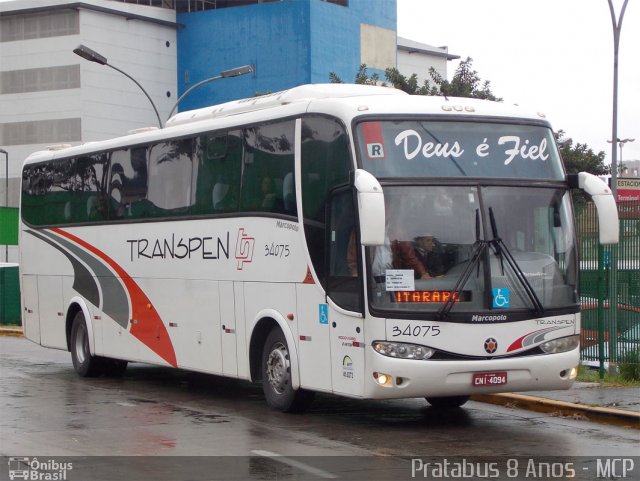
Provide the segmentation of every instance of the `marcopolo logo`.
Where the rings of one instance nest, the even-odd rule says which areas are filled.
[[[73,463],[69,462],[62,462],[50,459],[44,460],[40,460],[36,457],[32,458],[26,457],[10,457],[8,461],[9,469],[9,476],[10,480],[21,479],[32,481],[67,481],[68,471],[73,470]]]

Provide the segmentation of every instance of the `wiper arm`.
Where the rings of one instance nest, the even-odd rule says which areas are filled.
[[[470,277],[475,266],[478,265],[478,276],[479,274],[479,261],[490,242],[484,240],[480,240],[480,221],[478,208],[476,210],[476,240],[473,245],[473,249],[471,259],[458,279],[452,290],[452,294],[436,315],[436,320],[443,320],[448,316],[455,302],[453,293],[457,292],[462,289]]]
[[[525,292],[533,305],[536,312],[539,315],[543,314],[544,310],[543,306],[535,291],[527,279],[524,273],[506,245],[498,235],[497,226],[492,207],[488,207],[493,239],[489,242],[493,248],[496,255],[500,260],[503,273],[504,275],[504,259],[515,274],[517,279],[523,287]]]

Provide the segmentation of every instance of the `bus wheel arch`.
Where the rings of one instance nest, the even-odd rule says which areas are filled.
[[[261,356],[261,378],[263,390],[267,403],[271,409],[282,412],[299,413],[304,412],[313,400],[315,393],[295,386],[293,381],[295,377],[293,368],[295,355],[293,350],[282,329],[278,326],[274,326],[270,331],[264,343]]]
[[[78,312],[82,312],[84,316],[87,328],[90,352],[95,355],[94,328],[88,308],[82,299],[78,298],[73,298],[70,302],[66,313],[65,330],[66,334],[67,348],[70,352],[72,345],[71,346],[72,339],[71,339],[73,324],[74,320]]]
[[[263,347],[267,337],[273,328],[280,326],[272,317],[263,317],[256,322],[252,332],[249,347],[249,356],[250,376],[251,382],[262,381],[262,374],[261,367]]]
[[[103,359],[92,354],[90,346],[89,322],[87,322],[85,313],[79,308],[75,313],[72,325],[69,344],[70,348],[73,366],[78,375],[82,377],[96,377],[103,373]]]

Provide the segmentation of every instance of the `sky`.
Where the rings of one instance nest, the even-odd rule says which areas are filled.
[[[506,102],[530,107],[545,114],[555,130],[562,130],[575,142],[585,143],[596,152],[605,151],[606,163],[610,163],[612,130],[613,90],[613,26],[607,0],[397,0],[398,10],[398,36],[435,46],[449,46],[449,53],[473,59],[473,68],[483,80],[489,80],[492,92]],[[635,142],[624,143],[622,160],[640,160],[640,0],[629,0],[622,22],[619,52],[618,139],[635,138]],[[448,67],[448,77],[452,78],[459,61],[450,61]],[[618,18],[624,0],[612,0]]]
[[[398,14],[397,32],[399,36],[435,46],[448,46],[451,54],[473,58],[473,66],[482,80],[490,80],[492,92],[506,102],[519,104],[545,113],[555,130],[563,130],[574,142],[585,143],[596,152],[605,151],[606,163],[610,163],[612,130],[613,88],[613,27],[607,0],[397,0]],[[622,160],[640,160],[640,0],[629,0],[622,23],[619,54],[618,139],[634,138],[636,142],[627,142],[622,149]],[[449,79],[453,75],[459,61],[450,61],[448,71]],[[624,0],[612,0],[618,18]]]

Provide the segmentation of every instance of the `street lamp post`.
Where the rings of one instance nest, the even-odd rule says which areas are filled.
[[[612,135],[611,189],[613,196],[617,203],[617,179],[618,175],[617,154],[618,133],[617,131],[618,101],[618,57],[621,27],[628,0],[624,0],[618,20],[616,17],[612,0],[608,0],[613,30],[614,48],[613,89]],[[618,360],[617,332],[618,308],[618,271],[617,250],[616,245],[609,246],[610,252],[609,299],[609,308],[612,322],[610,323],[609,334],[609,347],[610,369],[614,369]],[[604,368],[602,361],[600,368],[602,378]]]
[[[612,23],[614,40],[614,64],[613,87],[613,108],[612,131],[612,178],[611,176],[612,183],[611,187],[614,199],[617,199],[617,144],[618,140],[617,133],[618,81],[618,57],[620,37],[621,28],[624,15],[627,6],[628,0],[625,0],[621,9],[619,18],[616,21],[616,16],[612,0],[608,0]]]
[[[617,142],[619,145],[620,154],[619,159],[619,167],[620,173],[621,175],[624,171],[623,160],[622,151],[624,144],[628,142],[634,142],[635,140],[634,138],[630,138],[620,139],[618,137]],[[612,141],[608,140],[607,143],[612,143]]]
[[[249,65],[243,66],[221,72],[219,75],[203,80],[195,84],[186,90],[177,100],[175,104],[168,115],[167,120],[171,117],[181,101],[191,92],[202,85],[210,82],[224,78],[234,77],[242,75],[253,72],[253,68]]]
[[[159,128],[164,128],[158,111],[153,101],[150,96],[138,81],[137,81],[131,76],[122,70],[108,63],[107,58],[89,48],[83,45],[80,45],[72,51],[77,55],[87,60],[101,65],[105,65],[115,70],[129,78],[131,80],[140,88],[151,104],[157,117]]]
[[[5,149],[0,149],[0,153],[5,155],[5,161],[6,159],[5,166],[5,207],[9,208],[8,191],[9,184],[8,181],[9,159],[8,153]],[[8,262],[8,245],[5,245],[5,261]]]

